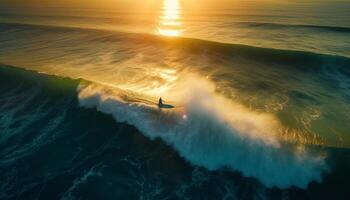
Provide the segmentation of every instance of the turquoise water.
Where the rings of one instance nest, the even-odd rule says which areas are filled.
[[[289,8],[274,7],[255,9],[249,7],[206,11],[192,11],[182,7],[138,12],[111,10],[77,9],[43,9],[7,8],[0,11],[0,80],[1,84],[0,145],[1,199],[96,199],[226,199],[283,199],[346,199],[349,161],[350,81],[350,24],[347,4],[334,3],[327,6],[313,7],[305,5]],[[155,104],[160,96],[176,109],[159,110]]]

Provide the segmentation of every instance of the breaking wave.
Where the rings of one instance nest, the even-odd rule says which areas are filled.
[[[81,107],[95,108],[99,111],[111,115],[119,122],[124,122],[134,126],[151,139],[160,138],[175,149],[184,158],[192,164],[205,167],[210,170],[228,169],[241,172],[244,176],[257,178],[260,182],[269,187],[287,188],[291,186],[306,188],[311,181],[321,181],[322,172],[327,171],[324,154],[312,151],[306,146],[291,143],[283,138],[281,133],[282,129],[277,119],[273,115],[254,112],[238,104],[216,94],[213,86],[209,82],[192,77],[179,82],[186,84],[195,80],[202,87],[187,87],[186,91],[181,91],[174,89],[172,97],[179,101],[179,106],[172,110],[160,109],[155,105],[147,102],[125,101],[120,91],[97,84],[82,84],[79,88],[79,98]]]

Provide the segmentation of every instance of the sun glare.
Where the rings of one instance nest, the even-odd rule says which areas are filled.
[[[162,14],[160,18],[160,21],[158,29],[158,34],[165,36],[172,37],[180,36],[181,34],[181,12],[179,2],[178,0],[164,0],[164,2],[162,10]]]

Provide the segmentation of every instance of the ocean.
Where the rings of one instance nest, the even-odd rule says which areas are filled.
[[[55,7],[31,9],[24,7],[0,8],[0,199],[345,199],[349,198],[350,160],[350,6],[346,1],[316,6],[302,3],[287,7],[257,7],[245,6],[225,9],[193,10],[183,8],[178,1],[167,0],[159,10],[130,10],[59,8]],[[160,109],[157,105],[159,97],[176,108]]]

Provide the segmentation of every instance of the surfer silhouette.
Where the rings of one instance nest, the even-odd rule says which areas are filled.
[[[163,101],[161,97],[160,98],[158,104],[159,108],[160,107],[163,105]]]

